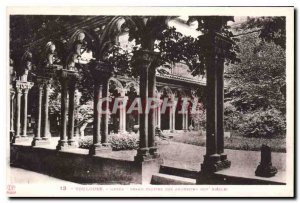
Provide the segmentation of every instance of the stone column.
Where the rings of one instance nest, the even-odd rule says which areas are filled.
[[[34,84],[35,83],[25,81],[21,81],[20,80],[16,81],[17,98],[16,115],[16,133],[13,139],[12,138],[12,143],[16,143],[18,141],[26,141],[28,140],[27,133],[27,106],[28,92],[32,87]],[[23,125],[21,128],[21,109],[22,107],[21,102],[22,90],[23,92],[23,97],[24,101],[23,106]],[[22,128],[22,135],[20,135],[21,131]]]
[[[230,167],[231,163],[227,158],[227,156],[224,152],[224,58],[222,57],[218,57],[217,60],[217,73],[216,77],[217,83],[217,146],[218,150],[217,151],[219,155],[220,153],[220,158],[222,162],[222,168],[226,168]]]
[[[171,119],[170,126],[170,132],[173,132],[171,133],[175,132],[175,116],[176,108],[174,103],[175,101],[175,95],[171,95],[171,101],[172,107],[170,109],[170,121]]]
[[[148,144],[150,156],[151,155],[155,157],[159,157],[159,155],[157,149],[157,144],[155,141],[155,130],[156,126],[155,117],[155,113],[156,109],[152,108],[149,109],[148,122]],[[148,89],[148,97],[152,99],[155,98],[156,78],[156,68],[153,64],[153,66],[150,66],[149,70],[148,79],[148,84],[149,82]]]
[[[75,99],[76,97],[75,102],[75,115],[78,114],[78,108],[80,104],[81,93],[77,90],[79,89],[75,89]],[[80,138],[80,130],[78,124],[78,120],[76,119],[75,121],[74,134],[75,132],[74,137],[78,139]]]
[[[109,79],[112,75],[112,68],[107,64],[98,60],[91,68],[90,70],[94,78],[94,110],[93,133],[93,144],[89,150],[90,155],[100,154],[104,150],[111,150],[110,144],[107,141],[108,128],[107,124],[108,120],[108,112],[104,113],[107,108],[105,108],[109,106],[105,103],[104,105],[102,102],[103,99],[107,99],[108,93],[108,85]]]
[[[185,122],[186,117],[186,113],[184,113],[186,112],[182,113],[182,130],[185,131],[186,131],[186,120]]]
[[[201,167],[201,172],[210,172],[210,173],[224,169],[230,167],[230,161],[227,160],[227,156],[223,153],[224,151],[224,140],[223,117],[223,81],[224,55],[223,50],[227,45],[226,39],[221,35],[220,35],[215,32],[211,32],[204,36],[203,40],[208,41],[211,46],[208,47],[207,56],[207,119],[206,134],[207,138],[206,145],[206,154],[204,157],[204,161]]]
[[[142,161],[147,160],[152,158],[149,153],[149,149],[148,144],[149,143],[148,136],[148,115],[146,112],[147,107],[148,91],[149,69],[154,58],[154,53],[146,50],[142,50],[137,53],[138,55],[138,59],[140,80],[139,84],[140,86],[139,90],[140,94],[142,108],[142,112],[139,116],[139,131],[140,135],[139,148],[137,151],[137,155],[135,156],[135,160],[138,161]]]
[[[42,121],[43,119],[42,126],[43,132],[42,136],[41,136],[43,140],[48,140],[51,136],[49,126],[49,99],[50,83],[50,79],[45,79],[44,86],[44,101],[43,99],[44,104],[42,106],[44,107],[44,111],[42,115],[43,116]]]
[[[101,131],[100,129],[101,135],[101,142],[102,148],[111,150],[111,146],[109,142],[108,144],[108,127],[109,109],[109,87],[108,78],[106,83],[103,83],[103,93],[102,91],[103,96],[102,99],[104,99],[103,105],[103,109],[104,113],[102,114],[101,121]]]
[[[158,128],[161,128],[161,108],[162,100],[160,98],[160,93],[157,98],[158,98],[159,104],[158,108],[157,109],[157,124]]]
[[[38,105],[38,111],[37,120],[36,133],[34,137],[32,142],[32,146],[37,146],[39,141],[41,140],[41,127],[42,111],[42,104],[43,88],[44,84],[39,84],[38,86],[39,90]]]
[[[94,148],[96,147],[94,146],[99,146],[101,145],[100,141],[101,137],[100,132],[100,126],[102,113],[99,106],[98,108],[98,105],[99,99],[103,98],[102,97],[102,92],[103,86],[97,79],[94,84],[94,112],[93,133],[93,140]]]
[[[18,86],[17,84],[16,89],[16,121],[15,126],[16,124],[16,131],[15,129],[16,135],[15,133],[15,138],[19,138],[20,136],[20,130],[21,114],[20,116],[21,112],[21,101],[22,91],[21,86]]]
[[[10,91],[10,141],[12,140],[15,134],[14,127],[14,101],[15,95],[15,91],[11,86]]]
[[[23,109],[23,122],[22,137],[27,137],[27,118],[28,102],[28,93],[29,89],[25,88],[27,89],[24,89],[23,100],[24,101],[23,106],[24,104]]]
[[[212,48],[208,54],[207,67],[207,112],[206,140],[206,154],[204,157],[204,161],[201,167],[201,171],[214,172],[220,170],[220,156],[217,150],[217,99],[216,101],[217,96],[216,92],[217,88],[216,77],[217,70],[215,58],[215,54]]]
[[[70,80],[69,87],[69,101],[68,118],[68,129],[67,127],[68,144],[69,146],[76,147],[77,145],[77,143],[74,138],[74,119],[75,101],[75,78],[73,78]]]
[[[185,121],[186,122],[185,125],[186,128],[185,131],[188,131],[189,127],[188,123],[189,115],[188,111],[187,109],[185,116],[186,116]]]
[[[129,97],[125,96],[125,90],[121,90],[121,94],[120,99],[121,99],[120,110],[120,114],[119,131],[121,133],[126,133],[126,106],[128,98]]]
[[[68,79],[67,70],[62,69],[60,73],[61,87],[61,119],[60,126],[61,124],[60,135],[60,140],[58,141],[57,150],[62,150],[68,147],[67,136],[67,113],[68,103],[67,99],[68,93]]]

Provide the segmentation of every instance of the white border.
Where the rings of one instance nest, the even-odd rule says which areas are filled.
[[[107,8],[93,8],[82,7],[78,8],[74,7],[70,8],[63,8],[53,7],[49,8],[35,7],[37,8],[16,7],[12,11],[10,7],[7,11],[14,14],[19,13],[36,13],[49,14],[49,12],[53,14],[78,14],[103,15],[126,14],[130,15],[134,14],[141,15],[158,15],[163,12],[166,15],[183,15],[188,13],[190,15],[221,15],[260,16],[267,15],[276,16],[287,15],[287,88],[288,86],[287,97],[287,148],[287,174],[290,174],[287,181],[290,187],[293,182],[293,160],[294,154],[293,147],[294,125],[293,121],[294,111],[294,107],[293,103],[294,99],[294,52],[293,48],[294,42],[294,27],[293,8],[267,8],[257,7],[252,9],[248,8],[200,8],[190,7],[182,8],[174,7],[168,8],[156,7],[155,9],[147,8],[117,8],[105,7]],[[287,195],[287,187],[283,186],[227,186],[230,190],[224,194],[218,193],[218,196],[237,196],[244,195],[249,196],[258,195],[258,192],[262,197],[273,196],[280,196]],[[20,192],[24,186],[24,192],[30,196],[30,192],[38,193],[42,196],[45,191],[51,191],[49,189],[57,186],[47,186],[47,190],[41,187],[32,188],[27,186],[18,185]],[[166,193],[168,192],[152,192],[147,194],[137,193],[133,196],[139,195],[148,196],[162,196],[169,195],[174,197],[178,195],[178,192]],[[91,193],[86,193],[87,196],[99,196],[99,193],[89,192]],[[58,190],[54,196],[67,196],[67,193],[60,194]],[[128,193],[127,193],[118,192],[118,195],[127,197]],[[104,194],[109,195],[116,196],[116,192],[112,192]],[[215,194],[211,193],[203,194],[204,195],[214,196]],[[293,191],[289,186],[289,195]],[[4,67],[8,67],[7,59]],[[74,197],[74,193],[68,194]],[[194,196],[191,194],[185,194],[188,196]],[[7,70],[6,73],[1,75],[7,75]],[[5,79],[0,82],[4,83]],[[115,186],[106,186],[109,187],[117,187]],[[6,44],[8,44],[8,40],[6,40]],[[131,186],[123,186],[125,188]],[[201,188],[205,186],[197,186]],[[78,196],[82,196],[81,192]],[[197,196],[202,195],[197,193]],[[86,9],[89,9],[88,13]],[[8,88],[4,91],[6,92]]]

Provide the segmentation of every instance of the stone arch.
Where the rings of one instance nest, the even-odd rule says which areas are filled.
[[[160,94],[162,95],[164,92],[164,90],[167,94],[169,96],[173,95],[173,92],[169,86],[166,86],[162,87],[159,91]]]
[[[139,86],[138,82],[134,81],[130,81],[130,82],[126,84],[125,88],[124,88],[127,92],[130,91],[130,88],[133,87],[137,94],[138,96],[139,94]]]
[[[113,77],[111,77],[108,81],[109,86],[110,86],[110,82],[112,82],[116,85],[116,89],[119,94],[121,94],[121,92],[125,90],[122,84],[117,78]]]

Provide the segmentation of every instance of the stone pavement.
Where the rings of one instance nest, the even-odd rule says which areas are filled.
[[[163,142],[159,143],[159,152],[164,160],[164,165],[179,168],[191,170],[196,171],[200,171],[200,165],[203,161],[203,157],[205,153],[206,148],[204,147],[169,141],[171,142]],[[237,150],[225,149],[225,152],[228,156],[228,158],[231,162],[231,167],[225,172],[231,174],[238,174],[250,176],[254,175],[254,173],[260,161],[260,151],[251,151]],[[273,165],[278,169],[278,173],[276,179],[285,182],[286,158],[286,153],[282,153],[274,152],[272,155],[272,161]],[[136,150],[128,150],[126,151],[117,151],[109,152],[101,154],[102,158],[103,157],[118,159],[131,160],[133,161],[136,154]],[[55,149],[58,139],[56,136],[51,139],[51,145],[45,146],[47,148]],[[71,149],[72,153],[84,154],[88,154],[88,149],[81,149]],[[27,177],[21,178],[23,177],[15,177],[17,181],[26,182],[26,180],[30,181],[34,181],[36,179],[27,179]],[[43,175],[41,176],[45,178],[50,181],[56,179],[48,176]],[[30,145],[30,143],[22,143],[22,145]],[[13,169],[17,172],[17,169]],[[30,177],[30,172],[28,172],[28,173]]]

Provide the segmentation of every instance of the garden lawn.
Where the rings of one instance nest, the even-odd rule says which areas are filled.
[[[262,144],[266,144],[271,147],[272,151],[277,152],[286,152],[286,140],[281,138],[275,138],[271,139],[263,138],[253,138],[238,136],[233,134],[230,138],[226,137],[224,139],[224,146],[226,149],[230,149],[258,151],[261,149]],[[195,132],[176,133],[172,133],[173,136],[172,141],[182,143],[190,144],[198,146],[205,146],[206,144],[206,139],[205,132],[197,132],[193,131]]]

